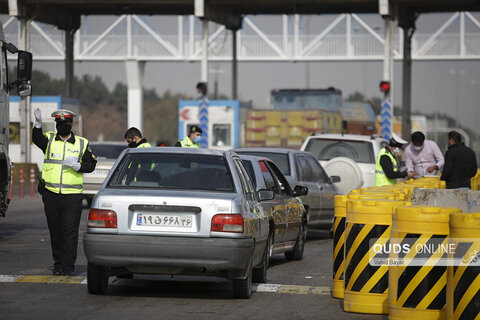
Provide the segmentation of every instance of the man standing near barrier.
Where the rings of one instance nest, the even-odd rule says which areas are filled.
[[[446,181],[446,189],[471,189],[471,183],[470,179],[475,176],[477,169],[476,157],[474,151],[466,146],[461,140],[461,135],[455,131],[450,131],[448,134],[448,149],[445,155],[445,163],[441,178],[441,180]]]
[[[402,151],[400,151],[407,142],[394,133],[392,133],[392,137],[389,142],[389,145],[381,149],[378,155],[376,160],[375,177],[375,186],[392,185],[396,184],[396,178],[405,178],[408,172],[399,170],[399,162],[397,156]]]
[[[409,179],[410,178],[419,178],[428,175],[436,175],[439,170],[441,169],[444,164],[444,158],[437,144],[433,141],[425,139],[425,135],[421,131],[416,131],[411,136],[411,144],[406,147],[405,152],[405,160]]]
[[[32,136],[33,143],[45,153],[39,188],[42,198],[50,234],[52,253],[54,261],[53,270],[53,275],[66,275],[70,276],[74,274],[74,266],[77,255],[78,233],[82,210],[83,174],[94,171],[96,164],[96,158],[92,153],[87,139],[74,135],[71,129],[75,114],[69,110],[61,109],[53,112],[51,116],[55,118],[57,133],[50,131],[42,133],[42,111],[38,108],[34,111],[35,121]]]

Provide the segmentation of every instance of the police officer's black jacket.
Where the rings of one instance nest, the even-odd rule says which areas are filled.
[[[446,188],[451,189],[465,187],[471,188],[470,179],[476,174],[477,170],[476,156],[472,149],[469,148],[462,143],[457,143],[448,147],[448,149],[445,155],[445,164],[442,173],[441,180],[446,181]]]
[[[94,171],[97,162],[95,157],[93,154],[89,145],[87,147],[82,157],[81,166],[78,172],[87,173]],[[32,133],[32,141],[35,145],[41,149],[44,154],[46,150],[48,145],[48,139],[43,133],[42,128],[35,128],[34,126]],[[75,143],[75,136],[72,131],[70,138],[66,141],[73,143]],[[55,140],[62,140],[58,133],[55,135]]]

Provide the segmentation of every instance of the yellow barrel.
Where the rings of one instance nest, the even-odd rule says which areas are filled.
[[[398,206],[393,216],[393,223],[392,227],[389,277],[389,304],[390,310],[389,319],[419,319],[423,320],[434,319],[445,319],[446,267],[448,250],[449,218],[449,213],[462,212],[457,208],[446,208],[430,206]]]
[[[372,248],[376,245],[383,245],[389,242],[393,211],[397,206],[410,205],[410,202],[379,199],[362,199],[358,200],[348,199],[346,213],[345,260],[345,277],[344,310],[348,312],[383,314],[388,314],[388,266],[375,266],[370,263],[371,258],[376,256]]]
[[[447,277],[447,319],[480,319],[480,213],[455,213],[450,216],[450,243],[455,246],[455,252],[449,255],[449,260],[454,262],[448,265]]]
[[[333,285],[332,296],[335,298],[343,299],[344,295],[344,253],[345,233],[346,207],[347,195],[336,195],[334,199],[335,208],[334,213],[333,242]]]

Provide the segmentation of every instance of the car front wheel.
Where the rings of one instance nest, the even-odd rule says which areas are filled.
[[[108,277],[106,268],[102,266],[95,265],[91,263],[88,263],[87,272],[87,282],[88,292],[91,294],[105,294],[108,288]]]

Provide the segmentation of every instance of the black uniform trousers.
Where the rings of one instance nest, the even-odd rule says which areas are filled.
[[[82,212],[82,194],[58,194],[45,190],[42,195],[47,222],[49,228],[54,265],[55,270],[73,271],[77,255],[78,238],[80,221]]]

